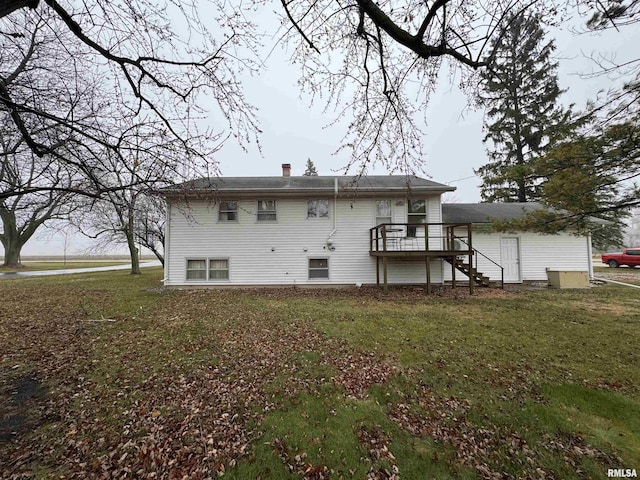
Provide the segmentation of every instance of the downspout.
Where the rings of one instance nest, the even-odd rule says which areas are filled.
[[[169,199],[165,197],[166,205],[166,213],[165,230],[164,259],[164,278],[162,279],[163,285],[167,282],[169,278],[169,268],[170,260],[169,262],[170,235],[171,213],[171,205]]]
[[[587,238],[588,260],[588,270],[589,278],[592,279],[594,278],[593,264],[592,251],[592,244],[591,233],[588,233]]]
[[[329,235],[327,242],[330,251],[336,250],[333,246],[333,237],[337,230],[337,221],[336,217],[337,213],[337,208],[338,186],[338,180],[337,176],[334,180],[334,191],[333,214],[333,229]]]

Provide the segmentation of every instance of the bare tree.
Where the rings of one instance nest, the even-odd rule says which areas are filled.
[[[77,193],[97,197],[118,187],[104,184],[105,172],[101,160],[104,151],[119,162],[112,170],[119,170],[138,146],[130,141],[127,128],[133,123],[161,124],[165,136],[171,138],[174,149],[177,144],[182,151],[180,168],[176,168],[176,175],[215,173],[217,169],[209,156],[213,150],[207,138],[220,138],[204,120],[210,112],[203,107],[202,96],[218,105],[216,114],[227,123],[225,136],[232,135],[242,141],[251,141],[258,130],[253,109],[244,99],[237,79],[240,72],[254,69],[251,50],[255,41],[251,25],[223,2],[210,3],[209,15],[222,25],[213,34],[188,2],[125,1],[125,5],[99,0],[60,3],[52,0],[40,2],[5,2],[0,10],[0,109],[8,113],[15,129],[37,157],[50,157],[79,171],[88,181],[68,190]],[[68,109],[37,102],[46,93],[42,84],[19,82],[31,74],[30,67],[39,72],[48,71],[53,78],[74,74],[63,83],[79,91],[98,80],[101,90],[110,94],[97,97],[94,107],[99,116],[89,119],[70,114]],[[41,132],[52,126],[65,130],[76,143],[76,149],[63,149]],[[63,50],[67,56],[51,55],[28,46],[38,44],[43,36],[56,39],[58,52]],[[160,158],[164,153],[145,144],[145,155],[153,154]],[[0,191],[0,198],[25,192]],[[175,32],[180,29],[184,31],[182,36]]]
[[[475,70],[484,66],[492,56],[491,46],[509,27],[509,19],[523,10],[536,8],[543,2],[466,0],[449,0],[390,2],[359,0],[346,4],[329,0],[321,0],[310,3],[282,0],[284,16],[291,28],[282,34],[284,42],[294,47],[294,58],[301,66],[301,85],[317,100],[325,101],[327,109],[335,108],[338,120],[349,118],[349,125],[339,151],[345,149],[351,153],[351,161],[345,166],[365,174],[371,164],[380,163],[390,171],[399,170],[408,174],[422,167],[424,158],[422,147],[423,137],[420,121],[427,107],[430,95],[435,89],[437,78],[445,64],[459,74],[462,87],[470,93],[475,84]]]
[[[131,260],[131,274],[140,274],[138,242],[144,238],[143,244],[159,256],[161,247],[156,244],[159,239],[158,233],[152,230],[160,227],[164,220],[164,209],[159,211],[160,205],[150,197],[148,185],[159,187],[171,184],[176,175],[176,171],[181,165],[181,148],[172,137],[163,135],[162,124],[139,124],[131,127],[128,134],[132,136],[131,141],[137,144],[136,148],[130,152],[125,165],[121,168],[116,168],[120,163],[120,158],[105,152],[105,161],[113,164],[112,172],[102,182],[110,189],[99,199],[90,203],[86,209],[87,213],[81,216],[78,223],[79,228],[86,236],[97,239],[102,246],[113,244],[126,244]],[[166,156],[160,159],[153,155],[146,155],[147,146],[155,146],[162,145]]]
[[[12,113],[0,108],[0,193],[0,215],[2,222],[2,233],[0,237],[4,247],[4,265],[15,267],[19,266],[21,249],[37,230],[52,220],[65,218],[78,206],[72,199],[71,192],[84,189],[90,181],[80,165],[92,165],[88,151],[73,130],[58,123],[31,116],[24,117],[34,137],[55,147],[56,155],[50,154],[39,156],[30,148],[22,134],[16,129]],[[100,84],[89,77],[79,77],[72,63],[53,69],[57,62],[66,60],[66,54],[50,36],[43,34],[44,23],[41,19],[34,23],[29,36],[15,37],[15,41],[5,42],[0,54],[2,61],[2,79],[0,86],[6,91],[11,91],[15,98],[28,98],[31,105],[35,108],[74,119],[79,126],[91,125],[95,118],[95,107]],[[59,162],[57,156],[62,156],[75,161]],[[80,162],[81,155],[86,157]]]
[[[335,109],[335,120],[349,123],[339,150],[348,150],[352,156],[345,169],[356,168],[364,174],[373,163],[380,163],[389,170],[414,171],[423,164],[421,119],[444,63],[457,72],[462,86],[469,91],[475,89],[475,70],[484,66],[492,57],[491,47],[510,28],[509,19],[528,9],[543,14],[546,21],[556,21],[566,3],[553,0],[446,0],[390,2],[359,0],[349,3],[324,0],[309,2],[280,0],[280,42],[290,49],[294,62],[300,66],[300,86],[316,101],[324,101],[326,109]],[[272,5],[265,0],[256,0],[246,3],[218,0],[196,2],[129,0],[116,4],[104,0],[66,1],[44,0],[40,3],[29,0],[12,0],[0,9],[0,16],[10,19],[31,8],[35,14],[49,13],[63,23],[55,31],[69,31],[85,56],[109,68],[111,84],[129,110],[151,116],[165,124],[168,134],[184,141],[185,158],[207,159],[188,139],[204,95],[213,99],[228,122],[228,133],[246,141],[258,129],[252,107],[244,100],[238,79],[241,73],[258,71],[261,65],[253,61],[259,37],[255,24],[263,20],[260,16],[250,17],[257,9],[262,17]],[[579,1],[578,5],[586,8],[586,17],[599,8],[601,19],[611,22],[612,17],[633,19],[638,0],[608,0],[604,2]],[[30,107],[1,92],[0,96],[31,148],[39,155],[52,151],[52,145],[32,139],[32,131],[21,124]],[[103,145],[118,151],[118,136],[107,135]],[[97,183],[90,193],[98,194],[107,188]],[[181,29],[189,34],[189,42],[177,33]],[[17,31],[3,27],[0,31],[11,34]],[[207,25],[216,25],[214,33]],[[603,23],[595,18],[593,25]]]
[[[32,238],[36,231],[50,221],[57,219],[65,219],[78,207],[71,199],[71,194],[65,191],[73,182],[73,177],[63,168],[47,159],[39,159],[27,148],[22,139],[6,135],[3,128],[6,122],[0,122],[0,186],[8,190],[37,189],[37,185],[49,185],[50,189],[0,199],[0,217],[2,230],[0,234],[0,241],[4,248],[4,262],[2,266],[16,268],[21,266],[20,256],[23,246]]]
[[[164,266],[165,225],[166,217],[166,205],[164,199],[156,195],[148,194],[143,194],[138,200],[137,204],[138,206],[136,216],[134,233],[138,244],[150,250]]]
[[[422,165],[422,136],[417,119],[424,110],[444,59],[461,68],[466,83],[471,71],[485,64],[491,39],[502,34],[508,14],[532,7],[537,1],[437,0],[430,2],[409,1],[398,3],[357,0],[351,4],[322,0],[310,3],[281,0],[282,43],[293,48],[292,57],[302,66],[300,85],[316,99],[321,98],[337,111],[337,121],[346,118],[350,122],[340,148],[350,150],[352,159],[344,168],[357,167],[364,174],[371,163],[381,163],[390,170],[412,171]],[[239,71],[255,71],[259,65],[250,61],[256,48],[256,30],[244,5],[217,0],[210,2],[176,2],[168,0],[158,6],[149,0],[125,0],[123,9],[103,0],[61,3],[51,0],[44,0],[35,11],[51,11],[92,55],[101,57],[109,65],[120,93],[126,90],[135,103],[126,103],[137,111],[148,110],[162,120],[170,133],[178,138],[187,138],[184,122],[176,128],[176,119],[192,118],[183,111],[178,115],[168,113],[176,104],[170,100],[186,100],[190,106],[199,92],[214,98],[228,121],[232,135],[243,138],[257,130],[252,108],[245,101],[236,78]],[[198,48],[185,48],[174,29],[182,21],[194,38],[203,40]],[[29,0],[15,0],[0,15],[14,16],[17,8],[35,7]],[[36,152],[48,151],[48,145],[30,142]],[[253,0],[253,8],[269,7],[265,0]],[[214,36],[206,26],[208,21],[220,28]],[[14,108],[13,102],[4,98],[8,108]],[[174,21],[174,14],[180,15],[180,21]]]
[[[590,57],[593,62],[594,68],[590,73],[581,75],[586,78],[601,77],[607,77],[613,81],[623,81],[622,87],[610,89],[605,95],[591,102],[586,111],[585,116],[599,116],[599,122],[593,122],[597,128],[601,128],[604,124],[622,122],[627,117],[637,111],[640,100],[640,56],[632,54],[623,58],[614,52],[604,50],[592,53]],[[640,0],[604,0],[592,3],[588,11],[590,15],[586,22],[584,29],[578,30],[578,34],[609,31],[614,30],[618,32],[631,29],[637,29],[640,21]]]

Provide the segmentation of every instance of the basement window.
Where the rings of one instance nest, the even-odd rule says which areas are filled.
[[[213,281],[222,280],[229,280],[229,264],[228,259],[209,259],[209,280]]]
[[[187,259],[186,264],[186,280],[191,281],[212,281],[229,280],[229,259],[210,259],[202,258],[200,259]]]
[[[329,279],[329,271],[328,258],[309,258],[309,279]]]
[[[206,266],[206,259],[187,259],[186,274],[186,280],[206,280],[207,273]]]

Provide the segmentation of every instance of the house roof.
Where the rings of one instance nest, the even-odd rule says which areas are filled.
[[[502,221],[506,221],[519,219],[523,217],[527,214],[537,210],[552,210],[548,207],[538,202],[532,202],[524,203],[515,202],[511,203],[466,203],[442,204],[442,212],[443,222],[448,223],[490,223],[497,220]],[[600,219],[595,217],[590,217],[589,220],[597,224],[610,224],[607,220]]]
[[[519,203],[455,203],[442,205],[442,212],[443,222],[448,223],[490,223],[496,220],[513,220],[521,218],[526,214],[539,209],[547,209],[542,204],[534,202],[526,203]]]
[[[307,195],[311,194],[334,195],[337,181],[339,195],[381,194],[442,193],[455,190],[455,187],[449,186],[415,176],[395,175],[371,175],[361,177],[339,176],[301,176],[227,177],[211,177],[192,180],[160,190],[160,193],[166,196],[192,194],[208,194],[235,195],[239,196],[261,194],[286,195]]]

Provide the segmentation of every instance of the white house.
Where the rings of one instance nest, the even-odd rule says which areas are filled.
[[[383,280],[385,263],[387,282],[391,284],[424,283],[428,273],[432,283],[443,283],[442,261],[436,257],[428,258],[429,269],[425,268],[425,255],[419,256],[413,261],[391,256],[382,258],[371,254],[372,235],[377,234],[377,247],[399,250],[409,245],[413,248],[424,248],[424,228],[407,228],[406,224],[427,225],[433,246],[440,241],[442,227],[433,225],[441,222],[441,195],[455,188],[421,178],[401,176],[369,176],[356,179],[343,176],[290,176],[290,166],[284,163],[282,177],[229,177],[195,180],[162,191],[167,203],[167,224],[165,252],[165,286],[200,285],[341,285],[372,284]],[[382,233],[370,230],[378,224],[402,224],[381,238]]]
[[[474,225],[487,221],[487,214],[483,217],[462,215],[463,211],[449,210],[444,220],[441,195],[455,188],[413,176],[369,176],[356,179],[343,176],[290,176],[290,165],[284,163],[281,177],[229,177],[193,180],[162,191],[167,201],[167,214],[165,254],[165,286],[304,286],[382,284],[426,284],[428,291],[432,284],[468,279],[470,273],[478,283],[488,284],[488,280],[500,280],[502,262],[507,264],[506,282],[543,279],[545,267],[586,269],[591,267],[586,262],[590,248],[586,239],[563,234],[558,236],[537,236],[533,234],[497,235],[474,232]],[[542,262],[540,253],[545,249],[546,260]],[[527,258],[538,250],[536,260]]]

